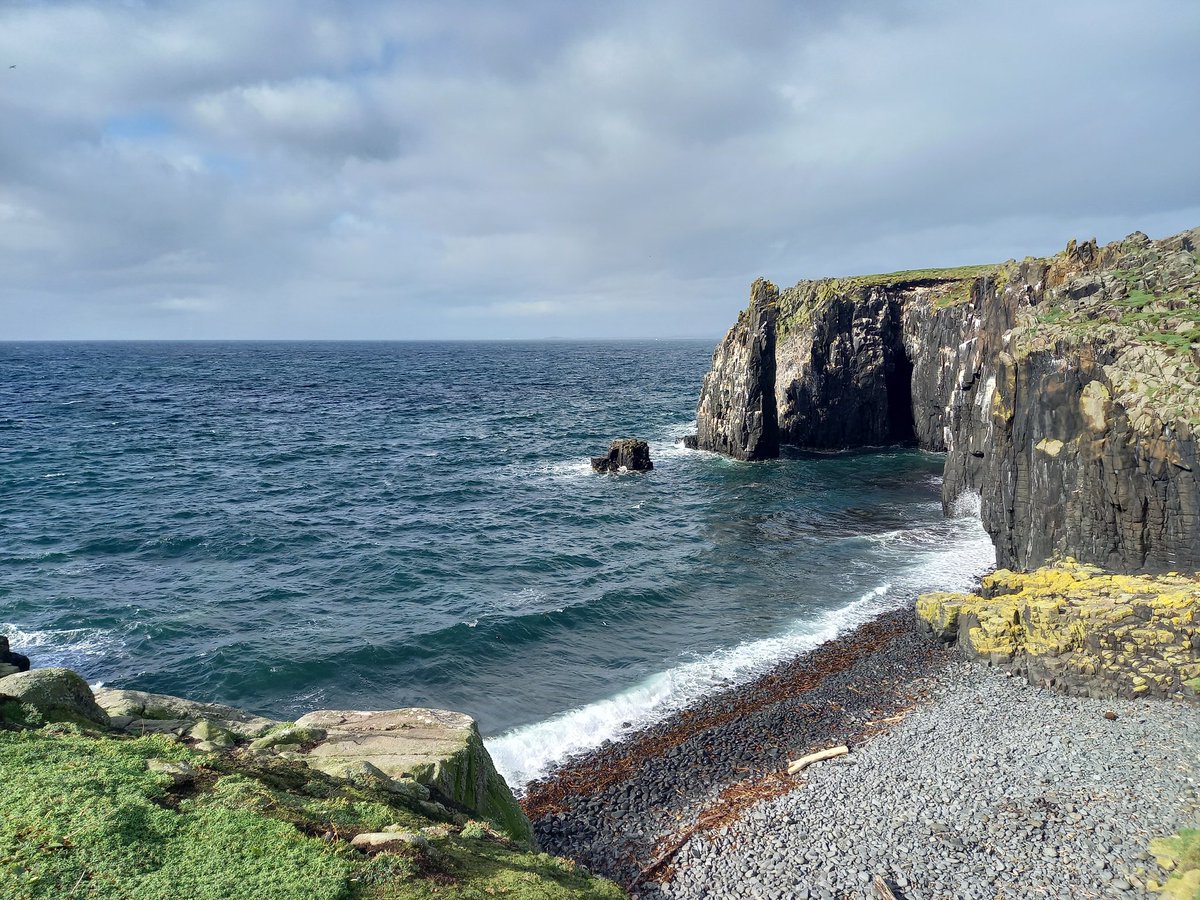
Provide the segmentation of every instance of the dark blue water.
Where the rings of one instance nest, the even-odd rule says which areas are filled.
[[[541,343],[0,344],[0,629],[39,664],[70,664],[94,681],[223,701],[288,718],[317,707],[438,706],[476,715],[502,768],[518,783],[554,760],[666,713],[707,691],[747,677],[925,589],[964,586],[991,561],[991,548],[973,516],[946,520],[938,503],[940,457],[909,450],[819,456],[796,454],[771,463],[741,464],[681,448],[712,346],[703,342]],[[597,476],[586,463],[615,436],[648,438],[657,467],[646,475]]]

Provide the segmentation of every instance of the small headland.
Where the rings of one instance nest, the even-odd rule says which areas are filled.
[[[155,898],[289,900],[426,900],[433,897],[616,900],[622,891],[570,861],[537,852],[524,816],[494,768],[472,719],[440,710],[318,711],[294,723],[276,722],[230,707],[135,691],[96,690],[68,668],[33,668],[0,679],[0,898]]]

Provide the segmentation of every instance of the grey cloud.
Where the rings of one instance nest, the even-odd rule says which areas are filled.
[[[785,283],[802,277],[977,261],[1053,251],[1073,234],[1110,239],[1137,228],[1159,233],[1200,224],[1200,181],[1192,158],[1200,133],[1194,105],[1200,8],[1185,0],[1152,0],[1136,10],[1110,0],[1040,4],[882,3],[524,3],[208,3],[28,3],[0,8],[0,57],[19,64],[0,75],[0,250],[0,337],[383,337],[720,334],[744,302],[748,280],[761,273]]]

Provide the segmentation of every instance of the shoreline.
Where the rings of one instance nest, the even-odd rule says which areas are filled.
[[[1166,878],[1147,852],[1149,840],[1195,823],[1200,775],[1200,708],[1167,701],[1085,700],[1038,688],[1001,670],[970,662],[918,634],[911,606],[883,615],[741,686],[710,697],[654,726],[568,762],[527,788],[521,801],[543,850],[573,859],[625,887],[633,898],[736,896],[780,898],[872,896],[870,880],[887,877],[898,897],[1147,896],[1146,882]],[[784,771],[789,759],[839,744],[849,745],[850,755],[789,778]],[[1011,815],[1030,819],[1009,833],[1002,796],[1025,790],[1032,771],[1051,781],[1016,803]],[[914,868],[888,854],[899,835],[908,835]],[[885,800],[893,777],[908,780],[893,809]],[[973,820],[981,816],[999,829],[995,848]],[[863,765],[874,757],[887,762],[887,772]],[[921,811],[946,806],[934,822]],[[860,818],[844,818],[838,809],[858,809]],[[1080,838],[1080,822],[1094,829]]]
[[[788,761],[814,750],[839,744],[858,745],[919,702],[927,686],[923,682],[953,659],[953,655],[916,633],[911,606],[890,611],[791,660],[779,664],[755,680],[714,695],[624,739],[566,762],[545,778],[527,785],[521,801],[544,851],[570,857],[640,895],[669,869],[670,857],[684,835],[720,828],[757,801],[791,790],[794,782],[781,773]]]

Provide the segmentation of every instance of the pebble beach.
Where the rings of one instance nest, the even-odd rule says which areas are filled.
[[[637,898],[877,898],[877,878],[899,898],[1146,897],[1165,876],[1148,851],[1149,842],[1200,820],[1200,708],[1173,702],[1080,699],[1063,695],[936,647],[912,628],[910,611],[897,611],[636,736],[576,760],[528,789],[524,801],[544,850],[568,856],[621,883]],[[845,744],[851,752],[787,777],[787,762],[814,750]]]

